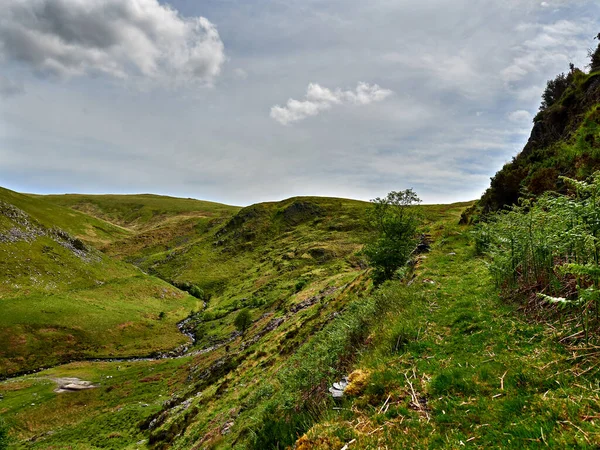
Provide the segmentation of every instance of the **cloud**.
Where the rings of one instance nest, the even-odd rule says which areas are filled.
[[[511,122],[518,123],[532,122],[533,116],[528,111],[522,110],[518,110],[508,114],[508,118]]]
[[[219,73],[225,59],[223,43],[215,26],[204,17],[183,18],[175,10],[154,0],[0,0],[0,6],[3,12],[0,21],[0,59],[23,64],[39,74],[67,78],[76,76],[104,74],[119,78],[139,77],[177,84],[195,82],[210,84]]]
[[[557,66],[567,67],[569,62],[584,59],[586,46],[596,25],[590,21],[582,21],[576,22],[568,20],[561,20],[548,24],[522,24],[517,27],[517,32],[524,32],[533,31],[534,35],[515,48],[516,53],[510,65],[500,72],[505,83],[513,83],[519,81],[536,72],[552,73],[551,69]]]
[[[0,74],[0,97],[6,98],[22,94],[25,92],[23,83],[21,82],[14,81]]]
[[[359,82],[355,91],[348,90],[344,91],[338,88],[334,91],[323,87],[316,83],[309,83],[304,101],[289,99],[284,107],[276,105],[271,108],[270,116],[279,123],[286,125],[318,114],[323,111],[330,109],[332,106],[344,104],[363,105],[381,101],[393,94],[391,90],[381,88],[376,84],[371,85],[363,82]]]

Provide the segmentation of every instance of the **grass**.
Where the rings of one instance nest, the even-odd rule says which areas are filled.
[[[159,448],[165,444],[186,449],[198,442],[225,447],[238,443],[260,442],[250,437],[263,426],[256,419],[268,417],[272,394],[281,388],[286,395],[276,398],[297,403],[317,383],[320,387],[347,368],[354,357],[345,358],[348,342],[368,329],[363,324],[362,300],[370,288],[360,250],[369,232],[363,219],[367,204],[351,200],[305,197],[235,209],[197,213],[177,202],[171,210],[145,205],[133,216],[122,215],[134,207],[122,206],[112,197],[94,199],[104,210],[89,210],[129,228],[120,238],[95,244],[107,254],[125,260],[120,263],[92,250],[86,261],[48,236],[8,245],[5,260],[7,279],[0,289],[5,306],[11,310],[0,327],[11,353],[5,358],[6,364],[34,367],[44,363],[83,357],[143,354],[176,344],[174,322],[193,309],[200,309],[198,302],[155,277],[150,277],[132,268],[130,262],[171,283],[193,283],[212,295],[205,311],[196,315],[197,350],[216,343],[215,350],[171,362],[176,366],[173,376],[186,378],[159,388],[168,403],[117,414],[111,397],[94,390],[59,397],[46,379],[64,373],[97,381],[96,370],[115,370],[109,363],[75,363],[11,382],[20,387],[5,393],[0,408],[20,442],[41,435],[33,445],[43,448],[58,443],[79,448],[127,448],[146,438]],[[436,230],[441,220],[457,217],[464,205],[424,206],[425,230]],[[128,403],[135,392],[145,392],[137,371],[122,372],[118,383],[131,387],[119,397]],[[253,322],[243,337],[235,336],[233,320],[243,307],[249,311]],[[310,411],[298,415],[297,426],[287,429],[292,443],[298,431],[307,429],[319,418]],[[33,406],[18,399],[36,392],[40,399]],[[144,371],[158,363],[144,360],[134,365]],[[77,399],[88,407],[80,409],[62,399]],[[165,374],[173,368],[166,361],[159,378],[172,379]],[[327,333],[337,334],[335,352]],[[81,415],[65,413],[68,408],[87,411]],[[0,385],[5,390],[16,385],[6,382]],[[224,426],[232,431],[225,436],[221,432]],[[167,204],[173,199],[152,199]],[[95,436],[94,440],[83,440],[80,436]],[[58,432],[55,426],[66,416]],[[49,198],[31,198],[43,203]],[[339,311],[348,309],[338,320]]]
[[[99,220],[74,212],[52,205],[47,206],[40,200],[2,190],[0,200],[11,203],[21,210],[19,218],[13,217],[15,210],[5,207],[0,215],[0,235],[5,236],[16,230],[23,234],[13,242],[3,242],[0,246],[0,302],[3,312],[0,316],[0,377],[80,358],[119,356],[142,356],[171,349],[188,341],[179,331],[175,324],[202,306],[197,300],[159,279],[144,274],[133,266],[113,260],[67,236],[54,231],[54,220],[66,220],[65,216],[72,218],[68,229],[75,233],[79,230],[90,230]],[[108,223],[104,228],[111,229]]]
[[[189,357],[173,360],[130,362],[74,363],[16,379],[0,383],[0,412],[7,419],[16,448],[70,448],[74,449],[107,448],[112,449],[139,448],[145,437],[137,425],[161,408],[163,402],[170,398],[174,386],[184,383],[189,363]],[[92,382],[98,388],[77,392],[60,393],[53,392],[57,385],[54,378],[75,377]]]
[[[345,401],[337,411],[330,410],[301,440],[305,448],[325,448],[355,439],[354,448],[452,448],[465,447],[478,448],[597,447],[600,441],[597,425],[600,401],[594,379],[597,375],[594,359],[576,359],[557,342],[552,328],[545,324],[530,322],[515,307],[500,300],[483,260],[474,257],[474,250],[464,230],[458,229],[453,235],[437,241],[433,251],[418,264],[417,277],[410,287],[398,282],[385,285],[377,295],[386,298],[390,308],[371,335],[372,345],[353,366],[371,375],[363,391]]]
[[[123,238],[130,235],[129,231],[119,226],[74,210],[51,203],[35,196],[22,194],[0,187],[0,200],[27,212],[30,217],[48,228],[57,227],[93,245],[103,245]]]
[[[190,198],[186,199],[148,194],[128,195],[97,195],[67,194],[65,195],[47,195],[38,197],[48,202],[80,211],[132,230],[141,231],[190,218],[211,218],[231,215],[241,208],[207,201],[203,201]]]

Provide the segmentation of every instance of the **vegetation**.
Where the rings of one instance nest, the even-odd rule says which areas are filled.
[[[590,69],[592,72],[600,70],[600,44],[599,44],[594,52],[590,50],[589,55],[591,59],[590,65]],[[594,38],[600,40],[600,33]]]
[[[121,230],[94,218],[7,190],[0,190],[0,299],[3,313],[0,317],[0,377],[81,358],[128,356],[144,356],[170,350],[186,343],[188,339],[179,332],[175,323],[185,318],[189,311],[198,309],[198,301],[157,278],[143,274],[135,267],[110,259],[54,225],[60,223],[83,239],[103,245],[106,240],[123,236]],[[94,240],[91,230],[98,230],[98,226],[107,231],[101,240]],[[164,320],[155,320],[162,310],[165,314]],[[65,218],[72,218],[69,224]]]
[[[369,220],[376,234],[372,241],[366,245],[363,251],[373,269],[373,278],[375,285],[392,278],[396,271],[405,265],[416,245],[416,234],[419,221],[414,206],[421,201],[412,189],[398,192],[392,191],[384,198],[377,198],[372,201],[372,207],[369,211]]]
[[[583,353],[574,358],[572,353],[558,343],[552,327],[530,320],[515,306],[499,298],[484,259],[474,257],[475,247],[468,227],[457,227],[451,222],[431,230],[434,241],[431,252],[418,265],[411,286],[397,280],[384,283],[374,296],[378,303],[385,305],[369,335],[367,349],[346,369],[348,373],[365,377],[364,383],[347,392],[343,401],[326,409],[319,420],[297,439],[296,448],[388,448],[540,448],[546,446],[560,448],[593,448],[600,443],[596,418],[600,407],[594,382],[598,375],[595,358],[586,358]]]
[[[234,324],[238,331],[244,335],[246,331],[252,323],[252,318],[249,311],[247,309],[243,309],[239,311],[234,320]]]
[[[506,295],[516,295],[529,297],[529,301],[543,300],[577,312],[577,321],[571,325],[582,330],[579,334],[570,329],[566,332],[573,339],[582,335],[587,343],[591,329],[598,335],[600,307],[600,268],[599,263],[600,247],[600,173],[596,173],[589,182],[580,182],[567,178],[562,179],[572,190],[571,195],[556,195],[546,194],[534,202],[529,201],[495,216],[487,223],[480,225],[476,234],[480,249],[490,256],[490,269],[498,286],[502,287]]]
[[[559,101],[569,86],[572,82],[572,76],[568,76],[562,73],[554,79],[548,81],[544,92],[542,96],[542,102],[539,110],[545,110],[549,108]]]
[[[300,449],[363,448],[503,448],[600,447],[597,349],[600,325],[599,208],[600,182],[600,78],[593,61],[591,74],[574,68],[548,83],[528,146],[493,178],[490,188],[478,203],[422,206],[413,190],[394,192],[370,203],[334,198],[300,197],[242,208],[195,200],[146,195],[116,196],[31,196],[0,189],[0,335],[0,393],[0,450],[9,433],[15,448],[146,448],[159,449],[292,448]],[[418,232],[432,237],[430,254],[413,252]],[[93,384],[89,390],[58,390],[75,377]],[[343,398],[333,400],[328,388],[347,377]],[[21,376],[17,373],[67,362],[60,366]],[[161,358],[86,360],[92,358],[117,358],[154,355]]]
[[[9,429],[7,424],[5,422],[1,416],[0,417],[0,450],[4,450],[8,449],[9,441],[9,437],[8,433]]]

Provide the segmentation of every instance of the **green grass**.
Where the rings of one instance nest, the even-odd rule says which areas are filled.
[[[228,216],[238,211],[239,207],[225,205],[213,202],[148,194],[128,195],[100,195],[67,194],[63,195],[47,195],[38,197],[52,203],[74,209],[119,225],[139,231],[147,229],[188,218],[210,218]]]
[[[313,444],[316,449],[323,448],[343,436],[342,444],[356,438],[355,448],[454,448],[465,447],[478,448],[597,447],[600,441],[596,423],[600,407],[595,380],[597,375],[594,359],[576,359],[557,342],[552,328],[545,324],[530,322],[516,308],[501,301],[483,260],[474,257],[474,251],[464,229],[438,243],[431,254],[418,265],[417,277],[410,287],[395,281],[383,287],[377,295],[386,298],[391,307],[371,336],[372,346],[353,367],[370,374],[367,386],[357,395],[346,400],[341,410],[325,412],[319,423],[306,433],[303,442]]]
[[[2,190],[0,200],[11,203],[22,211],[21,219],[12,217],[13,211],[6,207],[0,215],[0,234],[4,235],[12,230],[20,230],[25,236],[13,242],[3,242],[0,246],[0,304],[2,311],[0,318],[0,377],[80,358],[119,356],[145,356],[152,353],[169,350],[187,342],[187,338],[178,331],[176,323],[201,306],[199,301],[159,279],[144,274],[133,266],[113,260],[65,235],[55,234],[53,221],[66,220],[65,215],[73,219],[68,228],[72,233],[93,228],[99,220],[74,212],[52,205],[46,207],[42,201]]]
[[[348,200],[310,197],[258,205],[220,216],[163,218],[112,243],[97,245],[125,262],[110,260],[100,253],[92,252],[99,260],[84,262],[46,236],[31,244],[16,243],[6,267],[10,267],[10,281],[0,285],[12,311],[5,328],[8,337],[28,335],[23,344],[8,343],[7,348],[19,349],[39,363],[42,351],[70,359],[82,356],[69,353],[69,335],[77,339],[86,356],[151,352],[151,346],[176,345],[169,336],[175,317],[182,317],[198,303],[190,298],[174,299],[174,307],[189,300],[195,303],[178,309],[166,310],[167,299],[160,298],[164,288],[179,292],[164,282],[136,271],[126,262],[132,262],[168,281],[194,283],[212,295],[207,310],[196,316],[199,349],[231,337],[236,312],[247,307],[254,322],[243,337],[239,336],[209,352],[169,362],[157,369],[168,382],[148,392],[138,371],[148,371],[158,362],[135,362],[135,369],[121,375],[117,384],[129,387],[113,397],[99,389],[60,397],[44,377],[55,373],[97,381],[96,370],[114,376],[114,366],[108,363],[76,363],[40,373],[31,386],[31,376],[0,385],[6,391],[0,403],[0,412],[8,421],[14,434],[24,446],[24,439],[39,436],[33,447],[70,446],[74,448],[135,448],[142,439],[179,448],[190,448],[194,445],[229,448],[234,444],[245,448],[268,415],[269,401],[282,386],[296,393],[287,400],[301,398],[314,380],[320,383],[338,376],[356,359],[352,350],[346,358],[348,326],[367,331],[344,312],[351,304],[360,305],[370,289],[362,255],[358,253],[369,233],[363,218],[367,203]],[[440,231],[440,221],[456,220],[465,204],[424,206],[424,229],[452,238],[455,230]],[[294,430],[306,430],[319,418],[310,412],[299,416]],[[153,399],[149,407],[140,407],[134,400],[138,392]],[[335,352],[328,347],[327,329],[338,335]],[[294,313],[293,307],[318,295],[313,305]],[[307,363],[299,369],[309,377],[296,377],[292,361]],[[293,369],[287,383],[281,384],[284,366]],[[284,321],[273,330],[265,332],[265,327],[277,318]],[[158,394],[173,399],[169,406],[163,406]],[[42,398],[37,401],[22,401],[35,392]],[[320,358],[310,358],[318,346]],[[148,430],[148,423],[156,418],[156,426]],[[231,433],[222,434],[223,427],[231,427]],[[166,318],[160,321],[160,311],[167,311]],[[29,325],[23,330],[17,327],[24,322]],[[69,414],[72,407],[82,415]],[[352,309],[357,319],[361,309]],[[53,316],[53,327],[45,324]],[[19,386],[8,393],[8,386]],[[9,362],[20,361],[11,355]]]
[[[17,193],[0,187],[0,200],[27,212],[30,217],[48,228],[57,227],[93,245],[102,245],[117,240],[122,239],[131,234],[129,231],[119,226],[74,210],[51,203],[35,196]]]
[[[189,363],[189,357],[175,360],[149,361],[137,362],[74,363],[17,379],[0,382],[0,412],[7,420],[16,448],[69,448],[76,449],[107,448],[111,449],[140,448],[136,443],[144,440],[145,436],[139,429],[138,424],[160,409],[163,402],[171,398],[173,386],[184,383]],[[57,384],[53,378],[76,377],[93,383],[98,388],[78,392],[56,393]]]

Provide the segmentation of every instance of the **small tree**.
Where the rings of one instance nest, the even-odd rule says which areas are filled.
[[[377,284],[391,278],[397,270],[405,265],[416,245],[416,234],[419,221],[418,214],[414,207],[422,201],[411,188],[400,192],[392,191],[384,198],[377,198],[371,201],[372,205],[368,213],[368,218],[375,231],[374,238],[365,247],[363,251],[373,268],[373,281]]]
[[[570,82],[569,77],[565,74],[561,72],[555,79],[547,81],[547,85],[544,92],[542,96],[542,102],[540,106],[541,111],[545,110],[555,104],[562,96],[567,89]]]
[[[247,309],[241,309],[237,315],[234,320],[234,324],[239,332],[240,331],[243,336],[252,323],[252,319],[250,314]]]

